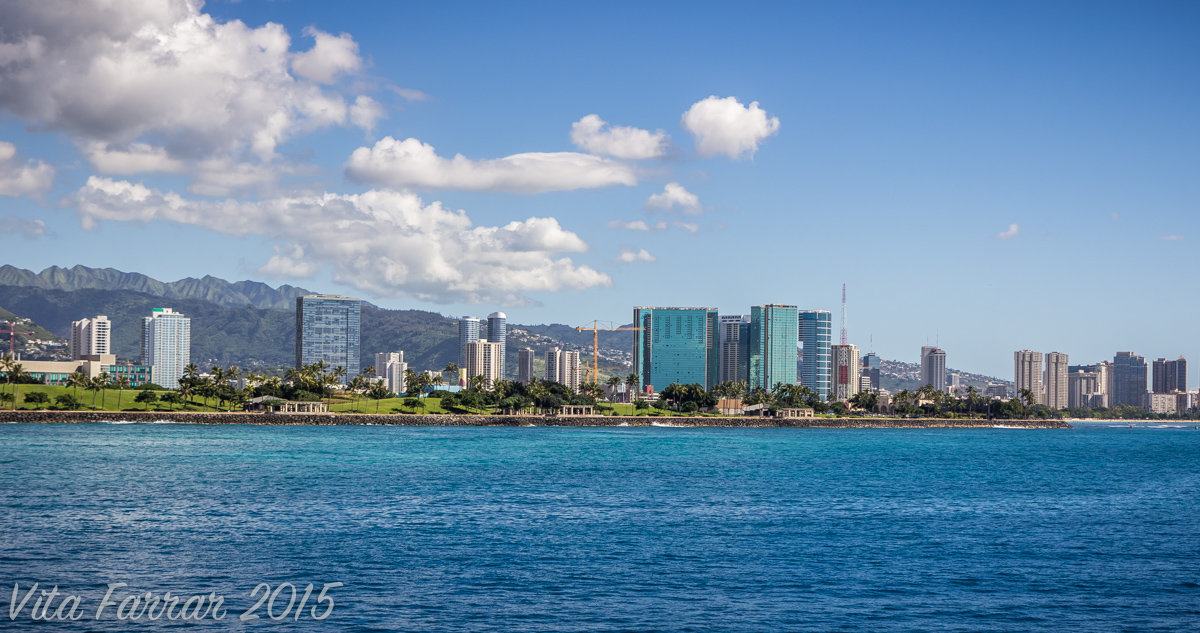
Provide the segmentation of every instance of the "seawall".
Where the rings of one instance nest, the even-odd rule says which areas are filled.
[[[165,421],[192,424],[321,425],[460,426],[548,426],[581,427],[654,426],[745,428],[762,427],[813,428],[992,428],[997,426],[1019,428],[1073,428],[1066,421],[1058,420],[985,420],[890,418],[809,418],[781,419],[757,417],[689,417],[482,415],[340,414],[289,414],[138,411],[0,411],[0,423],[83,423],[109,421],[142,422]]]

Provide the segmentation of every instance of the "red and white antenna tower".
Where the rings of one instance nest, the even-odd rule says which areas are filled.
[[[846,325],[846,284],[843,282],[842,293],[842,302],[841,325],[840,340],[842,345],[848,344],[848,341]]]

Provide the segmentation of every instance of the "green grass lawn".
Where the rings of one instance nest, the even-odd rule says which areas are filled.
[[[94,393],[89,391],[63,386],[31,385],[19,385],[17,391],[17,409],[32,410],[36,408],[55,408],[54,399],[62,394],[73,395],[81,402],[80,410],[127,411],[139,411],[148,410],[146,404],[134,402],[140,390],[128,389],[121,393],[114,389]],[[404,405],[405,398],[391,398],[378,401],[365,398],[356,401],[347,397],[337,396],[332,399],[330,411],[340,413],[386,414],[447,414],[454,413],[442,407],[440,398],[429,397],[421,399],[425,406],[412,409]],[[664,416],[668,417],[705,414],[688,414],[651,408],[637,411],[632,404],[601,403],[596,412],[606,415],[633,416]],[[181,405],[169,406],[162,402],[155,402],[148,407],[152,411],[223,411],[214,398],[205,403],[200,397],[194,397]],[[26,404],[25,399],[27,395],[36,392],[46,393],[51,401],[45,405]],[[497,413],[494,408],[466,410],[467,414],[489,415]],[[0,392],[9,393],[10,385],[0,384]],[[8,409],[13,405],[5,401],[3,408]],[[167,391],[155,391],[161,397]]]
[[[61,395],[74,395],[81,404],[80,410],[129,411],[147,410],[146,404],[134,402],[140,390],[134,389],[127,389],[122,392],[112,389],[96,392],[93,406],[93,392],[64,386],[32,385],[18,385],[16,409],[30,410],[55,407],[54,399]],[[156,402],[149,406],[149,410],[166,411],[170,410],[195,411],[216,411],[216,400],[210,400],[207,406],[198,397],[170,408],[166,403]],[[25,402],[26,395],[35,392],[46,393],[50,400],[47,404],[32,405]],[[0,385],[0,391],[10,393],[10,385]],[[13,403],[5,402],[3,408],[10,408]],[[161,397],[166,391],[154,392]]]

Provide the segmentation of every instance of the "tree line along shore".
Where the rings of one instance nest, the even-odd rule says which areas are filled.
[[[375,377],[372,366],[345,382],[344,371],[320,363],[287,370],[283,377],[242,373],[237,367],[213,367],[203,375],[195,364],[188,366],[177,390],[149,384],[131,388],[126,377],[72,375],[66,385],[46,385],[24,377],[19,364],[5,357],[0,369],[6,380],[0,387],[0,409],[19,411],[231,412],[268,407],[273,402],[320,402],[329,413],[409,415],[542,415],[559,413],[564,406],[586,406],[601,416],[665,418],[684,417],[730,417],[714,408],[720,399],[736,399],[746,405],[757,406],[759,415],[770,416],[787,409],[810,409],[816,418],[872,418],[984,420],[1087,418],[1112,419],[1161,419],[1143,411],[1095,410],[1057,412],[1021,399],[994,401],[970,390],[961,398],[929,388],[895,394],[884,407],[875,393],[862,392],[847,402],[822,403],[813,391],[800,385],[777,385],[772,391],[748,390],[737,383],[722,383],[707,391],[700,385],[669,385],[651,400],[627,389],[629,403],[607,401],[619,385],[636,387],[636,379],[609,378],[607,390],[595,383],[583,383],[577,392],[557,382],[536,380],[528,384],[502,379],[487,386],[475,376],[462,390],[446,391],[437,374],[407,372],[408,391],[401,396],[386,389]],[[445,369],[457,373],[453,363]]]

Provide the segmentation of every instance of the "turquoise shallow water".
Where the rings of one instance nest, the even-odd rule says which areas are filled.
[[[284,427],[101,425],[0,425],[0,630],[661,631],[1200,631],[1200,429],[1090,425],[1068,431],[977,430],[615,429],[508,428]],[[122,621],[92,617],[108,582],[124,582],[141,591],[223,594],[230,615],[217,622]],[[330,591],[336,606],[325,621],[311,620],[311,599],[301,621],[237,620],[257,583],[346,583]],[[82,596],[87,615],[77,622],[33,623],[26,611],[9,620],[12,587],[35,582]]]

